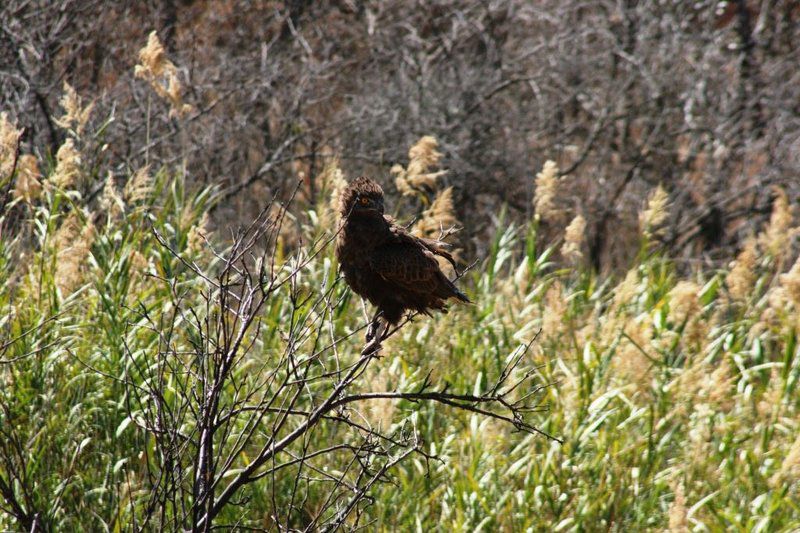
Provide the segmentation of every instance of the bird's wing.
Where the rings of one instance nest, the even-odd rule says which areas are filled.
[[[374,271],[387,281],[413,293],[425,293],[436,294],[440,287],[442,274],[433,253],[424,247],[414,243],[402,242],[396,242],[387,244],[376,249],[370,258],[370,265]]]
[[[444,258],[451,264],[456,273],[458,273],[457,266],[455,260],[451,254],[446,248],[450,247],[450,244],[439,240],[433,239],[421,238],[420,240],[427,249],[431,251],[431,252]]]
[[[458,272],[457,266],[455,260],[449,251],[446,250],[452,245],[443,241],[437,239],[421,238],[416,237],[408,232],[406,228],[396,223],[392,217],[385,215],[384,218],[389,224],[393,239],[396,242],[408,243],[410,245],[421,246],[436,255],[443,257],[452,265],[456,272]]]

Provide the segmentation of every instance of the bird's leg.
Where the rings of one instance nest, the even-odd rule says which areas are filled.
[[[388,331],[390,326],[389,322],[385,320],[380,312],[377,312],[372,321],[367,332],[367,343],[362,351],[362,355],[376,355],[381,348],[381,344],[385,337]]]
[[[381,314],[380,310],[376,310],[375,314],[373,316],[370,321],[369,325],[366,332],[365,338],[366,342],[371,341],[375,336],[380,320]]]
[[[365,300],[361,298],[362,309],[364,320],[369,322],[366,332],[365,341],[368,342],[374,337],[375,329],[375,324],[379,311],[377,310],[370,320],[368,317]]]

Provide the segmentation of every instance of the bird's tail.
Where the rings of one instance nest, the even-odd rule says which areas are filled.
[[[457,286],[440,271],[439,273],[440,279],[443,282],[440,287],[439,297],[446,300],[452,296],[465,303],[472,303],[470,299],[463,292],[459,290]]]
[[[454,285],[453,286],[453,290],[455,294],[455,297],[461,301],[467,303],[472,303],[472,301],[462,292]]]

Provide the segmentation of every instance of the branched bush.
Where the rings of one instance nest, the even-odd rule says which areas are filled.
[[[429,464],[440,459],[423,444],[418,413],[422,406],[434,404],[488,418],[522,432],[553,438],[533,424],[544,383],[536,384],[527,358],[531,341],[513,347],[480,387],[456,388],[416,371],[394,386],[370,387],[375,366],[384,363],[374,355],[361,355],[360,338],[366,324],[352,295],[339,280],[330,245],[337,233],[329,195],[341,186],[341,174],[335,167],[313,210],[291,212],[297,191],[264,207],[258,217],[225,242],[208,229],[207,212],[219,196],[213,189],[186,190],[181,172],[139,170],[128,175],[124,186],[109,175],[95,198],[84,187],[88,169],[82,164],[80,135],[74,130],[51,171],[36,177],[36,195],[14,194],[7,211],[14,214],[14,238],[3,232],[3,309],[6,314],[0,366],[5,385],[0,397],[0,493],[4,525],[32,530],[93,529],[209,530],[218,526],[333,530],[358,527],[377,490],[402,461],[416,455]],[[405,415],[379,421],[370,412],[381,401],[408,406]],[[19,171],[12,167],[10,183],[19,183]],[[419,222],[432,223],[433,212]]]

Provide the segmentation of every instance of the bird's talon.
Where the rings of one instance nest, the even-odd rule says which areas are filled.
[[[368,344],[371,341],[375,338],[376,326],[376,322],[372,321],[368,327],[365,335],[365,339]]]
[[[363,349],[361,353],[362,356],[366,356],[368,355],[372,357],[379,358],[378,352],[382,349],[381,341],[374,340],[368,343]]]

